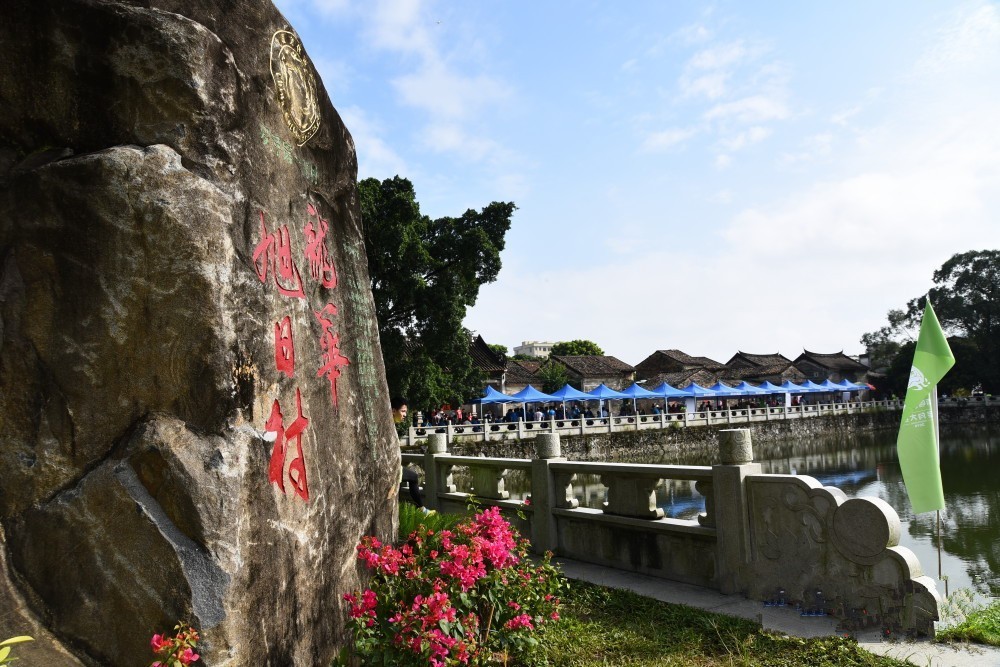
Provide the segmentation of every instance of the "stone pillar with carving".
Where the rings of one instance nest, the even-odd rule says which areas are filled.
[[[727,594],[742,591],[742,575],[749,558],[749,530],[747,501],[744,481],[747,476],[761,473],[761,465],[754,463],[750,429],[719,430],[720,457],[721,463],[712,468],[713,480],[710,486],[714,503],[706,499],[706,508],[710,513],[714,504],[714,522],[717,532],[717,562],[720,590]],[[713,518],[709,516],[701,523],[709,525]]]
[[[555,520],[552,514],[552,508],[575,508],[578,502],[572,497],[571,486],[572,473],[563,473],[552,471],[550,466],[554,462],[561,462],[566,460],[561,454],[560,435],[555,433],[537,435],[534,442],[537,456],[532,460],[531,477],[531,533],[532,550],[539,554],[548,551],[558,551],[558,538]]]
[[[441,504],[437,494],[442,493],[452,493],[456,491],[456,487],[453,482],[452,466],[439,464],[435,459],[448,454],[447,435],[436,433],[429,435],[424,464],[425,478],[425,497],[424,502],[428,509],[440,510]]]

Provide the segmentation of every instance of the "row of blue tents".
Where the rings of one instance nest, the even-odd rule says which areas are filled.
[[[579,391],[568,384],[551,394],[543,393],[529,384],[526,388],[512,395],[504,394],[488,386],[483,396],[473,402],[478,404],[555,402],[619,399],[628,399],[727,398],[765,395],[770,394],[788,394],[857,392],[869,388],[867,384],[852,383],[846,379],[836,384],[828,379],[818,384],[808,380],[800,385],[787,380],[779,386],[766,381],[759,386],[752,385],[745,381],[732,387],[721,382],[707,388],[694,383],[680,390],[664,382],[650,391],[634,383],[623,391],[611,389],[603,383],[589,392]]]

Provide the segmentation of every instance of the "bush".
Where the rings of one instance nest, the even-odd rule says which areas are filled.
[[[349,607],[354,654],[366,665],[429,665],[440,667],[451,665],[542,664],[545,659],[538,640],[546,625],[559,618],[559,595],[566,585],[561,573],[550,563],[551,553],[536,563],[528,558],[527,543],[493,506],[457,524],[453,530],[441,530],[420,526],[399,549],[368,536],[357,547],[359,559],[374,573],[367,589],[343,596]],[[350,656],[343,655],[339,664],[348,664]]]

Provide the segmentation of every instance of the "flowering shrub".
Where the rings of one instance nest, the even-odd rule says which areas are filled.
[[[180,621],[174,628],[175,632],[174,636],[169,637],[164,634],[154,634],[151,639],[150,644],[153,652],[159,659],[153,662],[149,667],[181,667],[189,665],[199,660],[200,655],[194,651],[200,638],[198,632],[184,621]]]
[[[547,623],[558,620],[559,594],[566,584],[547,553],[539,564],[528,558],[527,545],[494,506],[458,524],[451,530],[434,530],[421,525],[399,549],[371,537],[364,537],[357,548],[358,558],[374,573],[368,589],[343,596],[349,606],[355,653],[367,665],[430,665],[440,667],[455,665],[531,664],[532,660],[544,660],[538,653],[538,635]]]

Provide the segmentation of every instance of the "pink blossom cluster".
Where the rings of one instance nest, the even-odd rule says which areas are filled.
[[[200,655],[194,650],[200,638],[199,633],[182,621],[175,628],[176,632],[174,636],[169,637],[165,634],[154,634],[149,642],[153,653],[162,659],[153,662],[149,667],[167,667],[179,663],[185,666],[192,664],[200,659]]]
[[[559,598],[555,594],[563,584],[547,555],[539,566],[527,558],[527,541],[521,539],[495,506],[447,530],[436,531],[420,526],[399,549],[368,535],[357,547],[358,557],[373,573],[370,589],[345,596],[355,638],[355,650],[361,655],[385,660],[386,650],[395,651],[393,664],[468,665],[491,664],[496,656],[537,644],[528,637],[546,623],[558,619]]]

